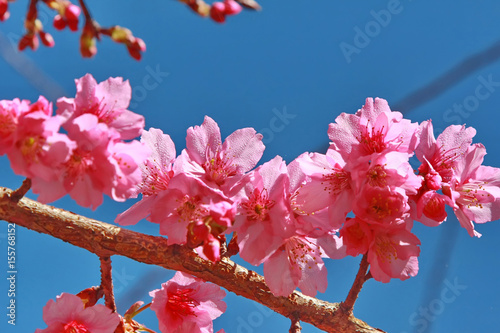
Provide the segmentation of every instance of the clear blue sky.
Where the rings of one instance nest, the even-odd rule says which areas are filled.
[[[224,137],[240,127],[253,127],[267,135],[264,161],[280,154],[288,163],[304,151],[324,151],[328,144],[327,127],[340,112],[354,112],[362,106],[366,97],[384,97],[414,122],[433,118],[435,128],[442,129],[453,123],[465,123],[479,130],[474,142],[484,143],[488,152],[484,164],[500,167],[499,123],[500,87],[500,61],[493,60],[500,54],[495,48],[485,52],[500,41],[500,4],[496,0],[472,1],[328,1],[263,1],[262,13],[245,12],[221,25],[197,17],[177,1],[90,1],[95,18],[103,25],[118,24],[129,28],[146,42],[148,49],[141,63],[131,59],[122,46],[105,40],[98,45],[98,54],[93,60],[81,59],[78,53],[78,36],[68,31],[53,33],[57,47],[19,54],[12,58],[12,41],[22,34],[22,17],[28,2],[20,0],[11,5],[12,17],[0,26],[0,99],[22,98],[36,100],[41,93],[54,100],[65,92],[70,98],[75,92],[74,79],[91,72],[99,82],[111,76],[120,76],[130,80],[134,93],[131,109],[145,116],[147,126],[159,127],[172,136],[179,153],[184,147],[186,129],[203,121],[204,115],[209,115],[219,123]],[[419,274],[416,278],[384,284],[371,280],[366,284],[354,309],[355,315],[372,325],[390,332],[486,332],[497,326],[500,309],[500,252],[498,248],[500,221],[477,226],[482,239],[471,239],[452,216],[447,223],[432,229],[415,224],[414,231],[422,241]],[[6,324],[7,286],[5,277],[0,282],[0,332],[24,333],[45,327],[42,318],[42,306],[62,292],[76,293],[87,287],[99,284],[99,263],[94,255],[47,236],[17,228],[17,326]],[[150,301],[147,292],[173,276],[173,272],[115,257],[114,262],[116,297],[121,312],[136,300]],[[227,333],[284,332],[290,327],[287,319],[257,308],[254,303],[233,294],[227,294],[228,311],[214,323],[216,329],[225,328]],[[320,298],[334,302],[344,299],[354,278],[360,258],[347,258],[340,261],[328,261],[329,288]],[[56,206],[109,222],[133,202],[118,204],[108,200],[94,212],[77,207],[69,198],[63,198]],[[0,159],[0,185],[17,188],[23,180],[10,172],[7,158]],[[2,276],[6,275],[6,226],[0,223],[0,264]],[[294,116],[276,130],[271,131],[273,118],[284,110]],[[142,221],[133,229],[157,235],[157,226]],[[158,329],[154,316],[142,315],[137,318],[153,329]],[[482,99],[476,98],[476,90],[482,84],[490,94]],[[407,97],[432,83],[431,88],[414,98]],[[482,55],[461,66],[463,61],[482,51]],[[303,332],[319,332],[311,326],[304,324]],[[27,75],[14,70],[15,65]]]

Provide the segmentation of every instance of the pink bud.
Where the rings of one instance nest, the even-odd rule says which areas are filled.
[[[226,0],[224,1],[225,9],[224,13],[227,15],[235,15],[241,12],[242,10],[242,8],[236,1],[232,0]]]
[[[55,16],[53,22],[53,26],[58,30],[63,30],[66,26],[67,25],[66,22],[62,16],[58,14],[58,15]]]
[[[130,54],[133,58],[137,60],[141,60],[142,54],[140,53],[146,51],[146,45],[143,40],[139,38],[135,38],[133,43],[132,43],[126,46]]]
[[[68,21],[74,20],[78,21],[78,17],[79,17],[81,11],[80,7],[77,6],[73,4],[71,4],[67,7],[66,8],[64,14]]]
[[[221,23],[225,22],[225,16],[226,6],[224,3],[220,2],[214,2],[211,7],[210,10],[210,17],[216,22]]]
[[[0,21],[3,21],[9,18],[10,15],[8,11],[8,2],[4,0],[0,0]]]
[[[50,34],[43,31],[40,31],[39,34],[43,44],[48,47],[53,47],[55,44],[55,42],[53,38]]]
[[[19,42],[19,43],[18,47],[20,51],[24,50],[26,47],[30,47],[32,50],[36,50],[38,48],[39,42],[37,37],[33,34],[26,34],[28,35],[24,35]]]
[[[78,29],[79,16],[81,11],[80,7],[76,6],[77,5],[70,4],[66,9],[64,14],[67,20],[67,24],[71,31],[77,31]]]

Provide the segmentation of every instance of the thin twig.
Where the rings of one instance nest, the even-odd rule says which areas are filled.
[[[30,178],[26,178],[23,182],[21,186],[16,190],[12,193],[10,197],[11,201],[16,203],[23,198],[26,193],[30,190],[31,186],[31,180]]]
[[[116,312],[116,307],[113,290],[112,275],[112,269],[111,260],[109,256],[100,256],[99,259],[100,259],[101,281],[101,287],[104,293],[105,305],[109,308],[114,312]]]
[[[300,321],[297,316],[293,316],[291,319],[291,326],[289,330],[289,333],[299,333],[301,332],[301,328]]]
[[[368,276],[367,271],[369,264],[367,260],[367,255],[365,254],[361,260],[359,269],[355,279],[346,299],[341,305],[342,307],[347,313],[352,314],[352,310],[360,291],[361,291],[362,287]]]

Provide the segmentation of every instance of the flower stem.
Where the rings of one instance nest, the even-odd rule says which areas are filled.
[[[111,271],[112,267],[111,264],[111,260],[109,256],[101,256],[100,259],[101,267],[100,265],[101,271],[101,287],[104,293],[105,301],[105,305],[109,308],[114,312],[116,312],[116,306],[113,292],[113,288]]]
[[[300,320],[299,320],[297,315],[296,315],[289,319],[291,319],[291,326],[289,330],[289,333],[300,333],[301,331],[301,329]]]
[[[345,301],[341,303],[341,306],[347,313],[352,314],[353,307],[365,281],[371,277],[370,273],[367,274],[367,270],[369,265],[366,254],[364,254],[362,260],[361,260],[359,269],[354,282],[347,296]]]
[[[26,178],[23,182],[21,186],[10,195],[10,199],[14,202],[16,203],[20,201],[29,190],[31,187],[31,180],[30,178]]]

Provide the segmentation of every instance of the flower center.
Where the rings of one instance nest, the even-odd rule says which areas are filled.
[[[193,292],[193,289],[178,289],[168,293],[168,299],[166,305],[166,310],[180,317],[184,317],[190,315],[195,315],[194,308],[196,308],[200,303],[193,299],[191,296]]]
[[[146,196],[150,196],[158,193],[167,189],[169,184],[170,179],[173,177],[174,173],[172,170],[168,171],[164,171],[161,167],[156,161],[151,162],[148,159],[145,163],[143,171],[143,178],[142,183],[138,186],[141,193]]]
[[[22,154],[26,160],[33,163],[38,162],[38,154],[42,151],[44,143],[45,143],[45,139],[39,136],[28,136],[18,143],[19,148]]]
[[[375,250],[377,254],[377,257],[383,262],[393,263],[392,262],[392,260],[397,259],[397,253],[394,242],[391,241],[388,237],[384,236],[377,236],[375,239]]]
[[[180,201],[180,203],[176,209],[176,211],[179,216],[179,222],[183,221],[184,222],[189,222],[198,220],[204,217],[208,213],[207,210],[200,205],[200,199],[197,197],[192,197],[185,195]]]
[[[323,174],[323,180],[321,184],[325,186],[324,190],[328,192],[329,195],[334,196],[338,195],[343,191],[351,188],[349,180],[350,180],[350,174],[341,169],[339,166],[335,166],[332,170],[332,172],[328,174]]]
[[[379,129],[374,128],[376,127],[371,127],[371,131],[369,131],[369,125],[367,124],[359,140],[362,150],[366,155],[370,155],[374,153],[379,153],[383,151],[387,146],[385,142],[385,127],[383,126]]]
[[[268,213],[270,209],[274,206],[275,202],[269,199],[267,190],[260,191],[259,189],[255,189],[252,195],[249,199],[242,202],[241,205],[246,211],[247,216],[248,220],[257,220],[262,221],[268,218]]]
[[[374,187],[385,187],[387,184],[387,174],[383,166],[381,165],[377,165],[369,169],[367,174],[368,184]]]
[[[85,325],[80,323],[75,320],[72,320],[64,326],[62,333],[91,333],[91,332]]]
[[[314,244],[310,243],[307,239],[303,239],[296,237],[292,237],[286,242],[286,247],[291,264],[295,265],[301,269],[301,270],[305,268],[310,269],[312,268],[312,264],[311,260],[315,263],[317,262],[316,257],[314,253],[317,248]]]
[[[230,163],[230,158],[222,153],[218,151],[212,156],[207,156],[207,161],[202,165],[209,179],[215,182],[218,186],[223,185],[226,179],[237,174],[236,166]]]
[[[464,206],[468,208],[475,207],[479,208],[483,208],[483,203],[487,203],[491,202],[495,200],[493,196],[485,190],[483,186],[486,183],[482,182],[471,182],[463,185],[457,189],[460,193],[460,197],[456,200],[458,205]]]
[[[93,167],[93,160],[91,154],[82,152],[77,149],[73,153],[69,159],[66,163],[66,169],[65,180],[69,181],[68,186],[73,186],[76,181],[83,177],[83,175],[87,173],[87,171]]]

